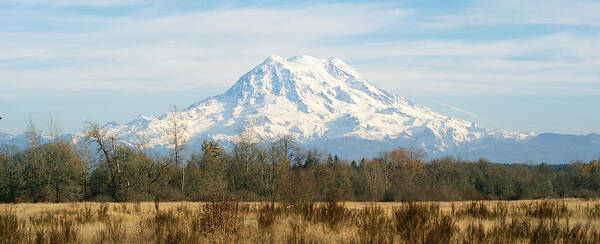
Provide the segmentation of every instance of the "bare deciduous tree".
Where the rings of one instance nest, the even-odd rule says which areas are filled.
[[[28,141],[30,148],[34,148],[38,146],[39,146],[41,136],[37,128],[33,122],[31,118],[30,118],[27,123],[27,133],[26,131]]]
[[[87,128],[85,133],[87,138],[93,142],[98,146],[98,150],[101,151],[105,159],[112,167],[112,175],[113,193],[113,198],[117,199],[116,195],[119,189],[122,182],[125,181],[126,187],[128,189],[130,185],[129,181],[125,176],[124,178],[121,169],[118,154],[116,137],[113,135],[109,135],[107,131],[94,122],[87,122]]]
[[[57,126],[52,118],[50,118],[48,122],[48,126],[47,130],[48,134],[47,134],[50,139],[51,142],[53,143],[57,143],[60,138],[62,134],[60,130]]]
[[[90,143],[89,140],[85,141],[79,151],[79,155],[81,160],[81,176],[80,183],[82,191],[82,195],[81,200],[85,200],[88,195],[87,189],[89,184],[89,173],[91,169],[92,156]]]
[[[240,180],[247,181],[249,176],[249,169],[256,156],[257,156],[255,152],[258,141],[258,137],[256,132],[254,130],[254,125],[251,121],[246,124],[243,130],[241,130],[233,145],[233,158],[236,164],[243,167],[243,179],[237,179]]]
[[[173,147],[173,161],[176,166],[180,169],[181,173],[181,191],[184,192],[185,182],[185,171],[183,165],[180,166],[182,156],[182,152],[185,148],[186,144],[186,140],[185,136],[186,126],[185,122],[180,120],[177,108],[178,107],[174,106],[172,111],[169,115],[168,119],[170,127],[169,128],[169,139]]]

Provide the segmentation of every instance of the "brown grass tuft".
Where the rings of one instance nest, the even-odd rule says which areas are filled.
[[[502,202],[482,201],[478,202],[430,203],[353,203],[332,201],[323,203],[296,203],[293,208],[287,208],[280,203],[240,203],[236,201],[217,201],[206,203],[161,203],[159,211],[155,210],[153,203],[100,203],[32,204],[0,205],[0,243],[208,243],[394,243],[600,243],[600,223],[598,219],[599,203],[581,201],[577,199]]]

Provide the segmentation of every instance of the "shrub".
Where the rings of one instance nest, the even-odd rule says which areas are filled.
[[[277,217],[281,215],[283,212],[283,208],[280,206],[276,206],[275,203],[268,203],[262,207],[260,207],[258,212],[257,219],[258,224],[261,229],[265,229],[270,227],[275,221]]]
[[[134,210],[136,213],[140,213],[141,211],[141,206],[140,202],[137,202],[137,200],[134,204]]]
[[[529,205],[525,205],[523,208],[526,215],[531,217],[538,218],[551,218],[566,217],[570,217],[572,213],[567,207],[564,201],[561,203],[555,201],[551,201],[545,200],[546,201],[534,202],[530,203]]]
[[[85,204],[84,203],[83,208],[78,208],[76,214],[76,220],[80,223],[86,223],[92,221],[93,215],[92,209],[90,205],[89,204]]]
[[[549,222],[545,221],[539,221],[537,225],[533,228],[531,230],[529,239],[530,243],[551,243],[556,240],[559,240],[560,233],[560,229],[559,229],[556,221]]]
[[[69,219],[59,219],[55,225],[51,225],[48,234],[47,233],[49,243],[75,243],[79,236],[79,229],[75,225],[73,220]]]
[[[488,236],[486,231],[485,229],[481,223],[476,224],[474,223],[469,223],[467,226],[463,235],[462,242],[465,243],[484,243],[488,240]]]
[[[314,202],[301,202],[294,205],[294,211],[302,216],[303,216],[304,220],[309,221],[316,221],[317,214],[316,209]]]
[[[306,227],[305,223],[299,220],[293,220],[289,222],[291,233],[287,238],[286,242],[291,244],[310,243],[316,243],[316,241],[312,240],[309,239],[306,234]]]
[[[0,211],[0,243],[15,243],[22,242],[27,236],[26,226],[24,221],[21,220],[11,211],[4,213]]]
[[[180,215],[176,213],[172,210],[164,211],[159,210],[155,212],[154,217],[149,219],[148,226],[153,231],[154,238],[157,243],[162,243],[168,234],[178,228],[178,224],[180,220]]]
[[[516,218],[512,218],[510,222],[503,221],[499,224],[492,228],[490,236],[496,239],[504,239],[511,242],[515,240],[527,238],[530,236],[531,228],[530,221],[522,218],[518,218],[514,217]]]
[[[124,202],[120,203],[120,205],[121,208],[120,209],[122,213],[126,213],[129,214],[130,212],[128,208],[128,204],[127,202]]]
[[[600,218],[600,204],[595,204],[593,207],[587,206],[585,210],[585,216],[591,219],[595,219]]]
[[[345,208],[343,203],[338,202],[334,200],[330,200],[324,204],[318,206],[315,211],[317,215],[316,216],[316,220],[320,222],[325,223],[331,228],[335,228],[341,223],[352,218],[352,213]]]
[[[429,243],[436,242],[445,243],[450,242],[456,231],[458,230],[453,220],[450,216],[442,215],[439,209],[439,206],[431,204],[418,204],[411,202],[405,202],[399,208],[394,211],[394,223],[393,228],[400,236],[405,241],[411,243]]]
[[[466,216],[474,218],[485,219],[503,218],[507,217],[508,213],[508,209],[506,204],[500,202],[496,204],[493,208],[489,208],[487,205],[482,202],[472,202],[462,206],[453,212],[456,216],[461,218]]]
[[[420,240],[430,222],[439,215],[439,207],[431,204],[419,204],[412,202],[404,202],[399,208],[395,210],[393,218],[395,230],[404,240],[411,241],[415,241]]]
[[[240,203],[237,201],[220,200],[207,203],[202,206],[202,213],[200,217],[198,229],[206,234],[220,233],[221,234],[232,234],[236,232],[241,224],[240,207]]]
[[[588,234],[590,229],[590,225],[589,223],[585,224],[578,223],[572,226],[572,228],[566,227],[562,232],[563,243],[581,243],[586,241],[584,240],[588,240]],[[595,242],[591,242],[589,243],[593,243]]]
[[[125,237],[126,233],[122,227],[122,220],[114,220],[105,223],[106,229],[109,236],[113,243],[118,243]]]
[[[29,218],[29,222],[35,225],[44,225],[53,223],[56,221],[55,218],[55,213],[50,213],[52,212],[44,211],[46,212],[42,212],[39,216],[30,216]]]
[[[358,213],[357,218],[358,225],[359,231],[359,241],[362,243],[386,243],[393,242],[393,236],[389,228],[390,222],[381,208],[373,204],[363,209]]]
[[[97,211],[98,220],[101,221],[105,221],[108,217],[109,204],[107,203],[101,203],[98,208]]]

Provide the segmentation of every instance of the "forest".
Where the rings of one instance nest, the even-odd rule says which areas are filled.
[[[29,147],[24,149],[4,145],[0,152],[0,202],[63,202],[86,201],[112,202],[167,201],[208,201],[223,197],[244,201],[274,201],[286,203],[321,201],[332,199],[348,201],[404,201],[506,200],[557,198],[594,198],[600,194],[600,166],[597,160],[556,165],[524,163],[518,164],[506,164],[490,162],[484,159],[470,161],[449,157],[425,160],[426,154],[421,150],[401,147],[381,153],[376,157],[351,160],[343,160],[332,154],[314,149],[302,149],[289,137],[284,136],[267,142],[255,140],[252,131],[243,131],[227,150],[217,142],[205,140],[200,148],[187,148],[180,129],[174,120],[171,153],[166,155],[147,152],[143,145],[132,147],[125,146],[95,123],[86,124],[86,142],[77,144],[62,140],[57,130],[50,130],[48,143],[40,143],[41,136],[32,122],[28,124]]]

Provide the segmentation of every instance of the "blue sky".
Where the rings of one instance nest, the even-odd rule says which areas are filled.
[[[0,117],[0,132],[23,133],[27,119],[32,118],[42,129],[51,117],[63,132],[80,132],[86,120],[126,122],[141,114],[156,115],[167,111],[174,105],[183,108],[206,97],[223,92],[243,74],[272,54],[287,57],[303,54],[321,57],[336,56],[357,69],[361,74],[379,87],[399,94],[442,113],[476,122],[487,127],[529,132],[551,132],[577,134],[600,133],[600,13],[600,1],[515,1],[511,0],[441,1],[308,1],[238,1],[53,0],[0,0]]]

